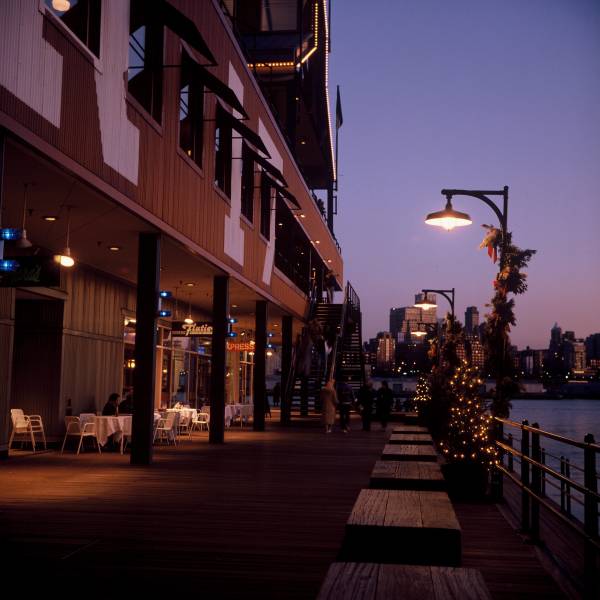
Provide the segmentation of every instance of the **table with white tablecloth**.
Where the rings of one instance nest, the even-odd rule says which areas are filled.
[[[123,436],[131,436],[132,422],[132,415],[122,415],[120,416],[95,416],[96,434],[98,442],[101,446],[106,445],[109,436],[113,435],[113,439],[117,442],[121,440]]]

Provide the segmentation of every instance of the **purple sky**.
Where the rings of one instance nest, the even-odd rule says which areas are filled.
[[[462,322],[466,305],[477,305],[482,315],[492,294],[491,284],[497,269],[478,246],[484,235],[481,223],[496,223],[492,210],[476,199],[455,197],[454,208],[470,213],[475,225],[449,232],[423,224],[425,214],[443,208],[442,188],[497,189],[509,185],[509,227],[518,246],[539,250],[529,266],[529,292],[516,298],[517,327],[512,332],[512,342],[518,346],[547,347],[553,322],[581,337],[600,330],[600,3],[596,0],[452,0],[404,0],[367,3],[357,0],[332,0],[331,106],[335,104],[335,84],[341,87],[344,121],[340,134],[339,214],[335,225],[345,261],[345,274],[361,297],[365,339],[389,328],[389,308],[412,304],[414,294],[424,287],[457,289],[457,313]]]

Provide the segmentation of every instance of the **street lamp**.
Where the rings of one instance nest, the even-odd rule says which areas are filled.
[[[426,310],[437,307],[437,305],[428,299],[427,294],[430,293],[434,293],[441,294],[449,302],[451,309],[451,314],[452,322],[454,322],[455,291],[455,288],[447,290],[437,289],[422,289],[422,292],[424,295],[421,301],[415,303],[414,307],[420,308]]]
[[[464,226],[472,224],[472,220],[468,214],[453,210],[451,199],[457,195],[468,196],[476,198],[488,205],[496,215],[499,221],[502,234],[502,243],[501,264],[504,256],[504,252],[507,242],[508,185],[501,190],[474,190],[452,189],[442,189],[441,192],[446,198],[447,202],[444,210],[431,213],[426,216],[425,223],[431,225],[441,227],[449,231],[459,226]],[[501,196],[503,199],[502,211],[499,207],[489,196]]]

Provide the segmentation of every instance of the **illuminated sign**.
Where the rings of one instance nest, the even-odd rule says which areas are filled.
[[[185,337],[208,336],[212,336],[213,332],[213,327],[211,322],[202,322],[186,323],[182,321],[174,321],[172,324],[171,337]]]
[[[228,351],[233,352],[254,351],[254,344],[251,342],[227,342],[226,346]]]

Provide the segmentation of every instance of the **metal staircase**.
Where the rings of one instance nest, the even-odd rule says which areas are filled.
[[[364,360],[362,350],[362,328],[360,306],[360,300],[349,282],[346,286],[343,304],[333,304],[318,302],[311,306],[309,322],[315,321],[319,324],[329,352],[324,351],[321,343],[312,344],[309,355],[305,354],[308,342],[305,336],[310,336],[308,325],[303,332],[304,341],[300,341],[295,348],[295,358],[293,370],[293,384],[290,390],[292,412],[304,416],[308,415],[311,411],[320,412],[319,391],[329,377],[333,376],[336,381],[346,380],[356,392],[364,380]]]

